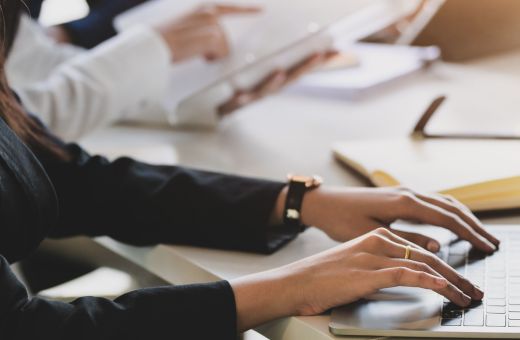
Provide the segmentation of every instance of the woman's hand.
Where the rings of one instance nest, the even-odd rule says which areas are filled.
[[[213,60],[223,58],[229,54],[229,47],[225,32],[220,23],[221,17],[231,15],[242,15],[259,13],[260,7],[248,6],[209,4],[200,7],[194,11],[176,20],[167,22],[157,26],[156,28],[163,37],[170,49],[175,63],[192,58],[201,56],[209,60]]]
[[[385,228],[379,228],[374,231],[332,249],[278,269],[235,280],[231,282],[236,298],[239,331],[245,330],[276,318],[292,315],[312,315],[320,313],[333,307],[353,302],[372,294],[383,288],[402,286],[418,287],[433,290],[460,306],[468,306],[472,300],[480,300],[484,297],[482,291],[433,254],[395,234]],[[404,259],[407,245],[411,250],[409,259]]]
[[[224,116],[229,114],[237,110],[242,107],[278,92],[282,89],[318,67],[326,63],[338,55],[338,52],[332,50],[321,53],[315,53],[305,58],[286,70],[282,69],[275,70],[256,85],[249,89],[241,89],[236,91],[233,97],[218,108],[219,115]]]
[[[160,25],[157,28],[170,48],[174,63],[201,56],[210,61],[225,58],[229,54],[230,49],[225,32],[219,22],[222,16],[233,15],[255,14],[261,11],[260,7],[227,5],[207,4],[177,20]],[[322,53],[316,53],[306,57],[288,69],[281,69],[275,70],[253,87],[246,89],[238,89],[232,97],[217,108],[219,115],[223,116],[231,113],[242,107],[279,91],[305,74],[336,56],[337,52],[329,51]]]
[[[47,35],[51,37],[54,41],[60,44],[66,44],[71,43],[70,35],[69,34],[62,26],[58,25],[56,26],[52,26],[46,29],[46,31]]]
[[[325,187],[306,193],[302,204],[301,217],[304,224],[319,227],[334,240],[345,242],[380,227],[391,227],[392,223],[400,219],[447,228],[463,239],[469,241],[474,247],[487,253],[493,253],[499,245],[499,241],[485,230],[480,222],[464,205],[452,198],[433,194],[425,194],[417,193],[405,188],[329,188]],[[419,233],[412,233],[396,230],[395,233],[433,252],[439,251],[440,246],[437,241]],[[286,194],[284,190],[279,197],[275,214],[277,221],[281,223]]]

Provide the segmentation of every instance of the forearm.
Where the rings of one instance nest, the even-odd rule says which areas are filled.
[[[45,29],[26,15],[22,15],[20,19],[15,41],[7,59],[6,68],[6,74],[9,81],[9,85],[15,89],[20,89],[29,86],[46,79],[63,64],[84,53],[83,49],[69,45],[62,44],[58,44],[45,33]]]
[[[305,193],[302,201],[301,212],[301,222],[305,225],[318,227],[323,224],[324,217],[321,212],[321,207],[323,204],[327,204],[327,200],[330,200],[332,190],[329,188],[316,188],[318,189],[311,190]],[[270,217],[270,225],[281,225],[284,221],[283,217],[288,190],[288,186],[286,186],[280,191]]]
[[[160,243],[173,243],[270,253],[294,238],[297,233],[282,226],[270,226],[269,218],[284,183],[215,173],[172,166],[156,166],[139,162],[128,158],[122,158],[112,162],[102,157],[92,157],[75,144],[63,146],[72,158],[66,162],[57,161],[46,157],[39,157],[56,189],[60,206],[60,220],[50,237],[67,237],[77,235],[87,235],[92,236],[107,235],[124,242],[136,245],[152,245]]]
[[[315,227],[321,230],[337,241],[346,241],[362,233],[356,232],[355,228],[349,229],[349,225],[358,223],[363,224],[370,220],[371,228],[375,228],[379,225],[384,225],[384,223],[370,217],[370,212],[371,198],[366,195],[372,189],[362,188],[346,188],[327,186],[323,186],[308,191],[304,194],[300,211],[300,217],[302,225]],[[270,218],[271,223],[282,223],[288,189],[286,186],[280,193],[278,197]],[[367,218],[361,219],[355,217],[365,213],[367,214]],[[341,219],[337,217],[341,215]]]
[[[54,41],[60,44],[65,44],[70,42],[70,37],[67,31],[61,26],[51,26],[46,29],[46,31],[47,35],[51,37]]]
[[[85,339],[164,339],[166,334],[173,334],[180,339],[200,338],[200,323],[204,324],[214,338],[221,339],[232,339],[236,337],[236,322],[234,296],[229,284],[223,281],[213,283],[182,286],[170,286],[137,290],[124,295],[112,301],[100,298],[84,297],[70,303],[60,302],[28,297],[24,287],[11,272],[6,261],[0,255],[0,338],[25,340],[34,339],[53,339],[60,340],[80,338]]]
[[[273,320],[293,315],[298,315],[302,298],[302,291],[299,287],[299,278],[302,279],[295,270],[290,268],[282,268],[248,276],[234,280],[230,282],[234,293],[237,313],[237,328],[239,333]]]
[[[25,107],[43,120],[54,133],[67,140],[75,140],[96,129],[126,118],[134,118],[138,115],[146,114],[150,108],[161,109],[164,95],[168,88],[170,61],[170,54],[161,37],[152,29],[142,27],[133,29],[90,51],[70,60],[60,60],[60,68],[49,69],[55,51],[67,50],[66,45],[48,44],[39,44],[35,45],[39,53],[36,64],[40,66],[35,74],[41,74],[30,82],[15,81],[23,76],[15,66],[29,60],[34,64],[34,50],[24,53],[22,44],[16,45],[10,58],[10,79],[14,80],[13,86],[22,100]],[[32,42],[29,27],[20,32],[26,37],[21,43]]]

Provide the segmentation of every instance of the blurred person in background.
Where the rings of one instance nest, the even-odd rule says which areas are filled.
[[[104,41],[116,35],[116,31],[113,25],[113,20],[115,16],[136,6],[149,1],[147,0],[87,0],[86,2],[90,10],[87,16],[83,18],[47,28],[46,32],[59,43],[70,43],[85,48],[92,48]],[[29,16],[36,20],[40,17],[42,6],[45,0],[25,0]]]
[[[168,114],[163,104],[169,84],[171,66],[189,59],[203,57],[209,62],[226,57],[230,51],[225,32],[220,23],[222,16],[243,15],[254,15],[262,8],[242,6],[210,4],[199,7],[179,18],[175,18],[154,27],[138,27],[117,35],[111,23],[115,15],[144,1],[91,1],[91,13],[84,19],[53,27],[48,32],[26,14],[22,14],[19,28],[6,67],[7,77],[28,110],[37,113],[39,117],[57,135],[67,140],[76,140],[97,128],[152,112]],[[240,90],[227,102],[222,104],[219,111],[222,115],[230,113],[244,105],[278,91],[287,84],[331,57],[333,52],[309,56],[289,70],[276,70],[253,88]],[[41,1],[30,0],[29,4],[33,17],[38,15]],[[63,42],[69,41],[84,47],[95,47],[89,50]]]

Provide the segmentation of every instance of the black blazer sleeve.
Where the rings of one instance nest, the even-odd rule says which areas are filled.
[[[154,166],[126,158],[121,158],[113,162],[99,156],[90,156],[76,144],[64,146],[72,157],[68,162],[39,157],[55,188],[58,199],[59,215],[57,226],[51,231],[50,237],[62,237],[82,234],[91,236],[108,235],[115,239],[134,245],[148,245],[160,243],[184,244],[269,253],[277,249],[295,237],[297,232],[281,226],[269,227],[268,220],[277,197],[285,183],[245,178],[171,166]]]
[[[25,3],[27,7],[28,13],[33,19],[38,19],[38,18],[40,14],[43,1],[44,0],[26,0]]]
[[[98,340],[187,339],[210,338],[217,339],[236,339],[236,313],[234,296],[231,288],[227,282],[222,282],[185,286],[155,288],[138,290],[122,296],[113,301],[99,298],[85,297],[70,303],[55,302],[36,298],[29,298],[25,289],[12,273],[6,260],[0,256],[0,338],[7,340],[23,340],[44,339],[67,340],[73,339],[82,340]]]
[[[68,152],[69,158],[62,160],[48,152],[31,150],[18,138],[4,121],[0,119],[0,275],[0,340],[53,339],[61,340],[70,339],[130,340],[145,339],[195,339],[210,336],[216,339],[234,339],[236,331],[236,310],[233,291],[227,282],[137,290],[112,301],[89,297],[81,298],[69,304],[28,297],[26,291],[10,270],[8,260],[14,262],[29,254],[46,235],[62,236],[78,234],[107,235],[136,244],[146,244],[158,242],[181,242],[239,248],[271,250],[283,243],[287,236],[270,232],[266,225],[274,201],[283,184],[242,178],[167,166],[152,166],[124,158],[112,163],[101,157],[91,157],[76,145],[64,145],[56,139],[57,146]]]
[[[113,19],[119,14],[149,0],[86,0],[91,12],[84,18],[63,24],[62,27],[66,30],[74,44],[87,48],[91,48],[110,38],[116,34],[113,24]],[[30,16],[36,19],[40,16],[43,0],[26,0],[26,6]]]
[[[108,39],[117,34],[113,25],[113,19],[119,14],[123,12],[147,1],[148,0],[89,0],[90,13],[84,18],[64,24],[63,27],[68,33],[73,43],[86,48],[91,48]]]

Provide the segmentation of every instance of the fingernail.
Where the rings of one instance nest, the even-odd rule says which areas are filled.
[[[484,292],[477,286],[475,286],[474,289],[474,291],[477,295],[479,299],[482,299],[484,295]]]
[[[427,243],[427,249],[432,252],[438,252],[440,250],[440,246],[438,242],[432,240]]]

